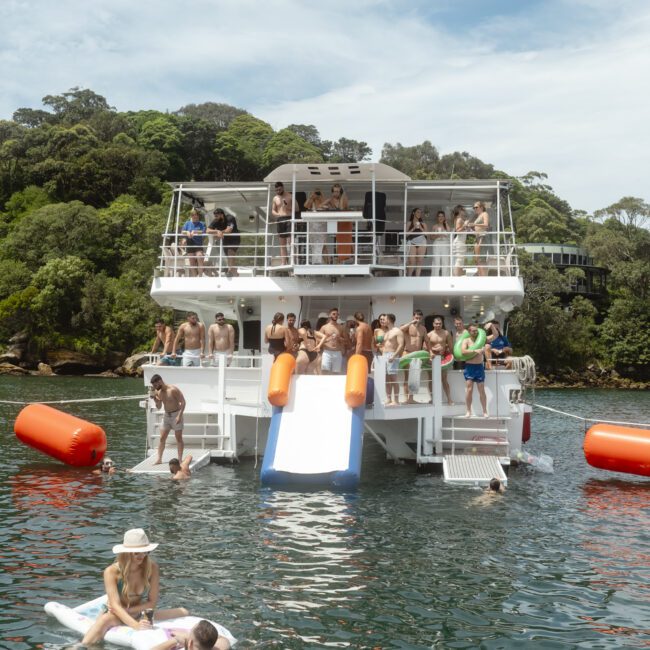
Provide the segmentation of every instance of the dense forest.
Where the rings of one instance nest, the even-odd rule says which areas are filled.
[[[369,160],[372,152],[367,143],[343,137],[336,141],[322,140],[315,125],[292,124],[278,131],[242,109],[219,103],[190,104],[170,113],[151,110],[120,112],[92,90],[75,88],[62,94],[43,97],[43,109],[18,108],[10,120],[0,120],[0,344],[6,345],[17,336],[27,341],[31,359],[47,358],[48,351],[63,347],[108,360],[112,351],[131,352],[151,342],[152,321],[160,312],[148,294],[169,202],[168,180],[258,180],[274,167],[287,162],[351,162]],[[523,251],[520,256],[526,287],[525,303],[511,315],[509,333],[517,354],[531,354],[544,372],[592,366],[610,368],[625,376],[647,380],[650,356],[644,337],[650,328],[650,233],[646,228],[650,206],[640,198],[626,197],[591,214],[575,209],[555,194],[544,173],[534,171],[516,179],[463,151],[442,155],[430,141],[413,146],[385,143],[380,160],[415,178],[512,178],[512,205],[519,242],[574,243],[585,247],[596,263],[609,269],[607,296],[596,306],[580,295],[570,298],[570,289],[581,269],[562,274],[547,261],[533,261]]]

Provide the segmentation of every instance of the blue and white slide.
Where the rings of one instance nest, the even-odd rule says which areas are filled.
[[[300,375],[292,377],[288,404],[284,407],[274,407],[261,472],[262,483],[276,487],[295,485],[306,485],[350,489],[357,486],[360,478],[365,405],[355,408],[349,407],[344,400],[346,379],[343,375]]]
[[[171,619],[154,623],[154,628],[149,630],[137,630],[125,625],[116,626],[109,629],[105,636],[105,640],[116,645],[134,648],[138,650],[149,650],[157,645],[171,639],[171,630],[189,630],[202,619],[195,616],[186,616],[179,618]],[[83,636],[102,612],[108,596],[104,595],[74,608],[53,601],[45,604],[44,608],[47,614],[57,619],[61,624]],[[236,640],[227,629],[216,623],[209,621],[217,628],[219,635],[227,638],[232,647],[236,644]]]

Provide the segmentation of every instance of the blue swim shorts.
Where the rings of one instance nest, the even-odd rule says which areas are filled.
[[[463,371],[464,377],[466,381],[472,381],[477,383],[481,383],[485,381],[485,372],[483,364],[474,364],[466,363]]]

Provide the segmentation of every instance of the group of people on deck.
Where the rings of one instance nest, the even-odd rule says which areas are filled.
[[[444,329],[444,317],[433,316],[431,331],[427,331],[422,310],[414,310],[412,320],[397,326],[395,314],[382,314],[368,326],[363,313],[357,311],[353,318],[343,323],[339,322],[339,310],[333,307],[326,317],[320,317],[314,329],[309,320],[304,320],[296,328],[296,315],[292,313],[285,314],[277,312],[265,330],[264,336],[270,354],[277,358],[280,354],[288,352],[296,357],[296,374],[337,374],[345,372],[347,360],[352,354],[360,354],[367,359],[369,371],[376,356],[384,357],[386,365],[386,407],[399,404],[400,388],[400,360],[408,354],[424,350],[429,353],[430,360],[437,355],[443,357],[452,354],[455,342],[467,331],[469,335],[462,342],[463,355],[474,355],[462,364],[466,387],[467,417],[471,416],[472,391],[476,385],[485,417],[488,413],[484,388],[485,375],[484,368],[491,369],[495,359],[502,359],[508,368],[512,349],[508,340],[501,332],[498,321],[494,320],[485,325],[487,344],[482,348],[474,350],[479,326],[472,324],[466,329],[461,317],[454,318],[454,332]],[[418,403],[409,387],[408,368],[403,371],[402,384],[406,404]],[[448,404],[453,405],[447,374],[443,369],[441,379],[442,387]],[[426,385],[431,399],[431,377]]]
[[[406,275],[419,277],[427,266],[432,276],[462,275],[465,271],[466,259],[470,251],[467,241],[468,235],[474,235],[473,258],[479,276],[487,275],[487,256],[490,252],[487,237],[490,226],[490,217],[484,202],[476,201],[473,205],[474,214],[469,216],[463,205],[456,205],[448,216],[444,210],[438,210],[433,224],[427,225],[424,211],[419,207],[412,208],[407,222],[405,236]],[[192,209],[188,220],[183,224],[178,242],[171,243],[170,252],[189,262],[189,276],[216,275],[215,263],[208,261],[207,236],[212,235],[215,243],[221,246],[226,276],[238,276],[236,256],[241,243],[236,217],[220,208],[215,208],[209,225],[199,209]],[[286,190],[282,182],[275,182],[275,193],[271,205],[270,223],[275,224],[280,250],[280,266],[289,265],[293,234],[301,230],[291,223],[292,215],[300,217],[301,209],[308,211],[349,210],[349,202],[343,188],[338,182],[331,186],[331,194],[327,198],[319,187],[310,192],[303,205],[299,206],[292,193]],[[316,265],[329,264],[337,260],[337,254],[327,242],[326,221],[314,221],[309,224],[309,262]],[[175,269],[178,274],[185,274],[184,265]]]
[[[478,201],[473,204],[474,218],[470,220],[463,205],[457,205],[453,208],[450,225],[444,210],[439,210],[436,214],[435,221],[430,227],[426,224],[422,208],[416,207],[411,211],[406,230],[406,267],[408,276],[420,276],[430,258],[431,276],[448,276],[452,267],[454,276],[463,275],[468,252],[467,237],[470,233],[475,235],[473,253],[479,276],[487,276],[486,255],[489,251],[485,242],[486,234],[490,227],[490,220],[485,203]]]

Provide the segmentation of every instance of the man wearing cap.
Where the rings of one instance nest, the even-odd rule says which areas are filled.
[[[172,638],[153,647],[151,650],[174,650],[178,648],[184,648],[187,650],[229,650],[231,646],[228,640],[224,637],[219,635],[218,630],[208,620],[200,620],[190,631],[176,630],[172,630]]]

